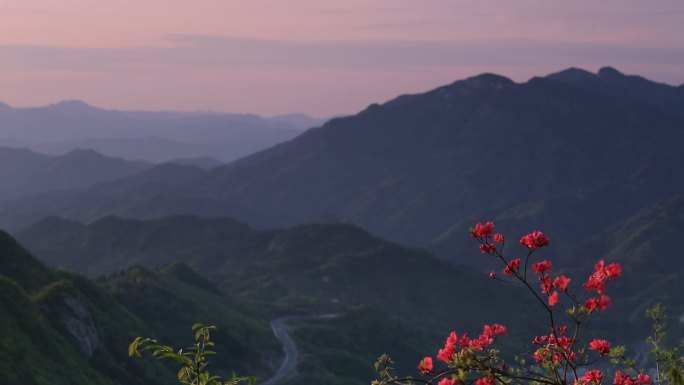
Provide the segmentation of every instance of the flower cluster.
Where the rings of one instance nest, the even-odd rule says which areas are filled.
[[[599,297],[595,297],[591,298],[586,301],[584,306],[586,310],[592,311],[594,310],[601,311],[611,305],[610,297],[606,295],[602,295]]]
[[[599,355],[603,356],[608,354],[610,353],[611,343],[606,340],[598,339],[594,339],[589,345],[589,349],[597,351]]]
[[[491,237],[494,229],[494,225],[491,221],[484,224],[478,222],[470,231],[471,236],[478,239],[482,239]]]
[[[555,365],[559,365],[564,359],[570,361],[576,361],[577,357],[576,353],[572,349],[573,344],[575,341],[571,338],[564,335],[567,331],[567,327],[556,328],[556,333],[552,333],[548,335],[534,337],[533,344],[540,346],[533,354],[533,357],[537,362]]]
[[[499,279],[493,269],[489,274],[490,278],[520,285],[529,290],[547,312],[552,333],[536,336],[532,342],[535,347],[530,353],[536,364],[526,365],[525,360],[516,358],[519,367],[510,367],[498,354],[498,349],[492,346],[498,336],[508,335],[506,327],[500,324],[484,325],[483,330],[476,338],[471,338],[466,334],[459,335],[453,330],[447,337],[443,347],[437,352],[436,359],[446,364],[447,370],[435,372],[435,364],[429,355],[418,363],[418,370],[424,375],[433,376],[427,384],[450,385],[463,384],[486,385],[507,384],[516,379],[521,383],[539,383],[553,385],[601,385],[605,375],[599,369],[586,370],[585,366],[593,364],[595,359],[609,355],[619,354],[622,349],[611,347],[611,343],[604,339],[594,339],[585,345],[580,332],[585,321],[596,311],[601,311],[610,306],[611,300],[605,293],[606,283],[621,276],[622,268],[618,263],[607,264],[602,260],[595,264],[594,271],[583,286],[588,296],[582,299],[570,290],[571,279],[561,274],[553,274],[553,262],[545,259],[531,260],[536,251],[550,244],[549,238],[540,231],[534,231],[522,237],[519,243],[528,250],[524,258],[511,258],[503,255],[505,236],[500,233],[494,233],[494,222],[476,223],[469,234],[478,241],[482,252],[500,261],[503,265],[503,277]],[[613,385],[651,385],[650,377],[642,373],[633,377],[616,370]],[[572,321],[572,331],[568,332],[568,326],[556,326],[559,306]],[[410,377],[406,383],[389,374],[389,366],[384,364],[386,383],[413,384]],[[540,283],[537,290],[536,279]]]
[[[539,274],[551,271],[552,267],[552,263],[547,260],[546,260],[533,264],[533,272]]]
[[[601,311],[610,306],[611,302],[610,297],[604,294],[606,283],[620,276],[622,271],[620,263],[612,263],[606,266],[603,260],[601,260],[593,266],[595,270],[594,272],[583,285],[587,292],[595,291],[600,295],[597,297],[589,298],[584,305],[585,309],[592,311]]]
[[[492,238],[494,243],[503,243],[505,239],[504,238],[503,234],[494,234],[494,225],[492,221],[484,223],[478,223],[469,231],[472,237],[476,239],[480,242],[480,248],[483,253],[487,253],[489,254],[494,252],[498,249],[495,244],[491,242]]]
[[[432,372],[434,367],[433,366],[433,360],[431,357],[427,356],[421,360],[418,366],[419,371],[424,374],[428,374]]]
[[[575,385],[599,385],[603,378],[603,373],[599,370],[590,370],[583,376],[576,381]]]
[[[503,271],[504,275],[512,275],[514,271],[518,270],[521,264],[521,259],[514,259],[507,263],[507,264]]]
[[[466,334],[464,334],[459,338],[456,332],[452,331],[446,339],[445,342],[444,347],[438,351],[437,358],[446,363],[452,362],[456,354],[466,351],[470,352],[477,351],[481,351],[485,348],[493,343],[495,338],[499,336],[503,336],[507,335],[507,330],[505,326],[498,324],[494,324],[492,325],[484,325],[482,333],[476,338],[472,339]]]
[[[620,276],[621,274],[621,266],[617,263],[612,263],[606,267],[603,259],[594,265],[595,271],[589,278],[585,284],[583,285],[587,291],[597,291],[598,294],[603,294],[605,290],[605,284],[609,281]]]
[[[542,232],[538,231],[534,231],[524,236],[520,240],[520,244],[526,247],[531,250],[535,250],[549,245],[550,241]]]
[[[640,373],[635,377],[631,377],[626,374],[624,374],[620,371],[616,371],[613,384],[616,385],[651,385],[651,380],[649,374]]]

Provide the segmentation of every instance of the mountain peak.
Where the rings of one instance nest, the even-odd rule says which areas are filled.
[[[574,67],[571,67],[562,71],[550,74],[545,77],[549,79],[564,81],[569,82],[588,80],[596,79],[597,75],[583,69]]]
[[[620,78],[625,77],[625,75],[616,69],[612,67],[606,66],[607,67],[602,67],[598,72],[598,76],[604,78]]]
[[[498,89],[507,86],[515,84],[512,80],[506,77],[499,75],[491,73],[484,73],[482,74],[468,78],[464,82],[464,83],[474,88],[481,89]]]
[[[78,100],[68,100],[62,101],[48,106],[49,109],[61,112],[70,113],[81,113],[91,111],[96,108],[82,101]]]
[[[85,148],[77,148],[75,149],[70,151],[64,155],[65,157],[70,158],[91,158],[93,157],[102,158],[105,156],[94,150]]]

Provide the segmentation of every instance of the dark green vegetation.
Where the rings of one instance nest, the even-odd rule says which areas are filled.
[[[426,252],[386,242],[354,226],[341,224],[303,225],[276,231],[258,231],[226,218],[209,219],[182,216],[148,221],[126,220],[111,216],[87,225],[52,217],[20,233],[18,238],[51,266],[61,266],[94,276],[113,273],[133,264],[140,264],[150,268],[168,265],[174,261],[184,261],[200,273],[211,278],[221,292],[230,293],[232,297],[263,306],[268,313],[282,315],[288,312],[335,311],[363,304],[372,304],[390,312],[397,311],[405,319],[428,330],[462,317],[441,304],[448,301],[468,303],[474,314],[466,322],[465,327],[480,327],[498,313],[487,300],[494,285],[482,274],[465,267],[454,267],[430,257]],[[473,243],[470,253],[473,258],[482,258]],[[510,301],[501,297],[501,306]]]
[[[134,361],[126,358],[126,348],[134,337],[140,335],[163,336],[180,345],[188,342],[178,337],[189,334],[190,320],[204,319],[219,324],[223,328],[217,335],[223,360],[215,363],[214,368],[220,370],[249,370],[264,375],[269,373],[269,358],[261,353],[276,355],[279,347],[264,322],[251,318],[248,312],[232,305],[208,283],[181,265],[172,265],[157,273],[138,268],[109,278],[98,285],[83,277],[66,272],[49,270],[4,232],[0,232],[0,383],[8,385],[92,384],[168,384],[174,382],[175,372],[153,361]]]
[[[71,274],[51,271],[38,262],[7,234],[0,232],[0,307],[0,322],[2,331],[0,345],[0,381],[4,384],[112,384],[119,383],[142,384],[161,384],[172,378],[165,374],[159,366],[122,360],[117,347],[124,347],[128,339],[138,333],[149,331],[139,319],[135,318],[91,282]]]
[[[568,253],[579,257],[589,249],[607,260],[623,262],[625,279],[615,282],[615,312],[626,316],[633,330],[648,331],[650,321],[644,318],[644,311],[657,302],[665,304],[672,318],[672,326],[668,332],[673,342],[684,337],[684,330],[681,326],[684,312],[684,300],[681,295],[684,291],[684,281],[681,276],[684,271],[684,254],[681,248],[681,235],[684,231],[684,194],[678,194],[648,206],[635,215],[604,230],[588,241],[579,244]],[[617,321],[615,327],[624,328],[624,324]]]
[[[168,327],[170,337],[193,319],[170,319],[168,315],[180,313],[184,307],[205,304],[208,309],[216,309],[215,301],[220,298],[237,313],[210,313],[227,324],[219,324],[219,330],[242,329],[239,314],[243,311],[259,312],[266,321],[282,315],[336,313],[343,315],[335,320],[306,321],[306,327],[296,330],[295,337],[303,339],[301,349],[306,359],[299,369],[303,376],[295,381],[314,378],[365,383],[372,372],[372,363],[385,347],[404,346],[402,366],[411,367],[427,352],[431,352],[453,328],[478,334],[484,323],[507,322],[519,330],[527,330],[536,321],[526,312],[517,311],[525,295],[517,290],[503,292],[483,274],[464,267],[456,268],[432,258],[423,251],[403,247],[383,241],[354,226],[341,224],[305,225],[278,231],[257,231],[229,219],[205,219],[190,217],[175,217],[150,221],[125,220],[111,217],[87,225],[51,218],[21,233],[21,239],[53,265],[61,265],[99,274],[117,270],[112,263],[121,263],[121,269],[129,263],[144,264],[149,268],[135,267],[121,274],[113,274],[99,281],[135,314],[147,320],[149,327]],[[216,286],[192,272],[183,264],[174,264],[155,274],[156,279],[147,278],[152,267],[166,265],[175,259],[183,260],[216,282]],[[255,338],[254,342],[242,340],[227,343],[239,351],[245,346],[273,347],[265,342],[268,338]],[[189,294],[178,304],[165,298],[180,292]],[[148,301],[165,305],[147,315]],[[185,282],[202,289],[205,294],[192,294]],[[508,343],[523,343],[527,338],[517,334]],[[480,257],[473,244],[472,254],[474,258]],[[128,289],[120,296],[117,286]],[[144,281],[142,288],[130,283]],[[315,337],[326,332],[326,338]],[[75,258],[62,260],[62,256]]]
[[[184,261],[200,271],[211,276],[225,271],[234,259],[245,259],[268,247],[270,234],[259,232],[243,224],[227,218],[205,219],[189,216],[180,216],[148,221],[127,220],[115,217],[106,217],[87,225],[77,222],[54,217],[46,219],[19,233],[17,237],[44,261],[54,267],[62,267],[94,277],[115,272],[137,264],[156,269],[174,261]]]
[[[425,354],[425,349],[416,331],[406,327],[399,319],[390,317],[374,308],[368,307],[359,307],[351,309],[339,318],[322,322],[301,322],[295,333],[295,337],[301,349],[305,352],[298,367],[301,374],[290,383],[296,385],[314,384],[365,385],[376,375],[372,366],[368,364],[387,351],[397,352],[396,360],[407,373],[413,369],[415,360]]]

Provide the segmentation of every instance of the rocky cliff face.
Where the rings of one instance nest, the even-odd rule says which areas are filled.
[[[89,311],[85,302],[80,298],[74,295],[64,293],[48,305],[44,305],[44,309],[52,320],[61,324],[69,335],[74,338],[80,349],[89,359],[94,353],[100,344],[100,338],[92,316]]]

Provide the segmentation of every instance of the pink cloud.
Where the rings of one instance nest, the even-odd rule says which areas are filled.
[[[521,81],[571,66],[594,70],[606,64],[673,84],[684,82],[684,24],[680,22],[684,11],[684,3],[677,0],[636,1],[626,0],[551,2],[544,0],[518,0],[513,3],[489,0],[429,0],[410,2],[353,0],[335,4],[313,0],[275,1],[235,1],[203,0],[190,3],[182,0],[94,2],[87,0],[42,1],[34,0],[7,0],[0,9],[0,100],[17,105],[38,105],[69,98],[82,99],[105,107],[120,108],[210,109],[271,114],[298,111],[321,115],[353,112],[373,102],[380,102],[401,93],[417,92],[483,72],[496,72]]]

